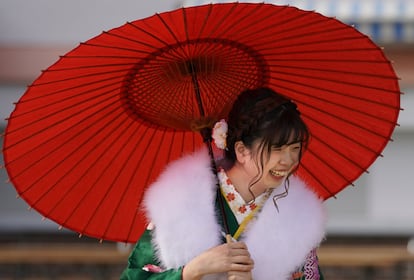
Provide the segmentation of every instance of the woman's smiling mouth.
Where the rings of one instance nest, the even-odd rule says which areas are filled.
[[[279,177],[283,177],[288,175],[288,171],[280,170],[270,170],[270,173],[274,176]]]

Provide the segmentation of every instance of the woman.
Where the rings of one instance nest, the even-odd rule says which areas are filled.
[[[216,125],[213,134],[213,139],[225,149],[224,158],[217,162],[218,168],[217,176],[211,170],[211,162],[207,153],[203,150],[174,162],[147,191],[144,203],[151,224],[139,241],[130,256],[128,266],[120,279],[254,279],[258,280],[275,279],[322,279],[315,251],[324,236],[325,217],[322,202],[300,179],[292,175],[297,168],[309,138],[308,130],[301,118],[295,104],[268,88],[259,88],[241,93],[230,111],[227,124],[223,121]],[[216,192],[218,179],[220,192]],[[224,232],[228,232],[226,241]]]

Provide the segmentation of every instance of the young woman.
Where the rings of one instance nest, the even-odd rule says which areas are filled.
[[[261,88],[242,92],[233,105],[226,122],[221,121],[214,128],[213,137],[224,149],[224,157],[217,162],[217,175],[212,172],[211,161],[205,149],[172,163],[154,184],[147,190],[144,205],[151,223],[130,255],[128,266],[122,274],[121,279],[251,279],[259,280],[274,279],[322,279],[315,251],[324,236],[325,217],[322,202],[301,180],[293,175],[307,146],[309,133],[295,104],[268,88]]]

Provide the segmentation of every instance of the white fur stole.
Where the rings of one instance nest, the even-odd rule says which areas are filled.
[[[205,149],[194,154],[184,157],[169,165],[167,169],[147,191],[144,202],[148,217],[155,225],[153,236],[153,242],[158,258],[165,268],[179,268],[204,251],[221,243],[221,229],[217,221],[215,210],[216,186],[216,179],[211,170],[209,157]],[[324,236],[325,224],[325,213],[322,201],[297,178],[291,176],[288,196],[277,200],[279,212],[275,208],[272,197],[266,202],[257,219],[251,222],[247,230],[241,238],[247,245],[255,264],[253,272],[253,278],[259,280],[275,279],[279,280],[288,279],[293,271],[302,265],[308,253],[319,245]],[[223,276],[217,275],[208,279],[219,279]],[[272,193],[283,192],[277,189]]]

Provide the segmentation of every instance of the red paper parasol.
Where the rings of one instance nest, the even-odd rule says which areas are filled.
[[[292,7],[267,4],[231,3],[184,8],[128,23],[91,39],[63,56],[33,83],[19,101],[10,117],[6,131],[4,145],[5,164],[10,178],[20,196],[43,215],[74,231],[98,238],[129,242],[136,241],[144,229],[145,219],[138,210],[145,189],[159,174],[167,163],[202,146],[204,140],[194,128],[207,120],[223,118],[239,92],[244,89],[267,86],[283,94],[296,102],[312,134],[312,140],[298,172],[323,199],[329,198],[353,182],[373,163],[388,142],[396,123],[400,108],[400,93],[397,79],[393,69],[381,50],[366,36],[335,19]]]

